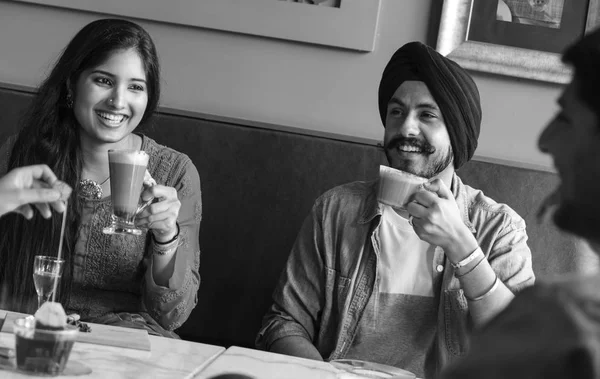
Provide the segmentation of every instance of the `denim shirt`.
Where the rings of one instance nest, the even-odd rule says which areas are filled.
[[[377,185],[375,181],[349,183],[330,190],[317,199],[297,238],[273,295],[273,304],[265,316],[256,340],[257,347],[268,350],[275,340],[289,336],[301,336],[312,342],[325,360],[339,359],[344,357],[352,343],[365,307],[379,280],[376,270],[379,250],[377,235],[381,220],[381,209],[376,199]],[[451,187],[466,226],[473,232],[483,252],[500,280],[514,293],[534,283],[530,248],[526,245],[527,237],[524,220],[510,208],[487,197],[480,191],[463,184],[455,173]],[[467,302],[453,268],[441,248],[437,246],[432,267],[443,271],[440,287],[435,289],[438,311],[436,346],[437,371],[454,358],[465,354],[469,346],[469,337],[472,326]]]

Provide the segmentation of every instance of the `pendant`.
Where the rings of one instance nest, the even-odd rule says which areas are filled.
[[[102,198],[102,189],[101,185],[94,181],[89,179],[82,179],[79,183],[79,195],[84,198],[94,200],[98,200]]]

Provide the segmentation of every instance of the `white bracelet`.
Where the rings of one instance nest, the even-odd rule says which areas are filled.
[[[176,251],[179,245],[178,240],[173,240],[167,244],[161,245],[155,242],[157,241],[152,241],[151,245],[152,243],[153,252],[155,255],[159,255],[163,256],[165,255],[169,255],[175,251]]]
[[[500,282],[497,276],[496,275],[495,280],[493,286],[486,292],[482,295],[474,298],[470,298],[466,296],[467,300],[473,302],[479,301],[483,299],[488,296],[496,290]]]
[[[456,269],[458,269],[467,265],[475,259],[479,254],[479,253],[484,254],[478,246],[471,254],[462,260],[456,263],[451,263],[452,266]]]

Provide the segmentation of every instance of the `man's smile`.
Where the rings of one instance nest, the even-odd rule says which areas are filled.
[[[415,153],[425,153],[425,151],[421,148],[411,145],[398,145],[397,148],[400,152]]]

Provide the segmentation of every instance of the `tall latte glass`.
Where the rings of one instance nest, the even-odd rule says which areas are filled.
[[[136,215],[143,210],[148,203],[140,205],[141,200],[140,197],[142,190],[144,177],[149,157],[144,151],[132,150],[108,150],[112,207],[111,224],[103,229],[104,234],[124,234],[139,235],[143,232],[134,226],[134,222]]]

